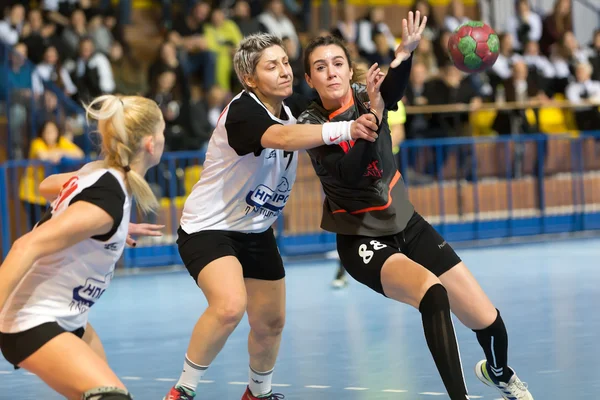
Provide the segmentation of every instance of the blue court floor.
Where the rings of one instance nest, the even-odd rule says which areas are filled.
[[[422,335],[420,315],[416,310],[386,299],[353,282],[345,290],[333,291],[329,286],[335,267],[335,261],[288,264],[288,321],[274,378],[276,390],[286,395],[286,399],[337,400],[382,399],[447,399]],[[527,381],[536,400],[571,399],[600,399],[600,378],[597,372],[600,331],[600,239],[551,242],[541,244],[466,250],[459,252],[501,312],[509,330],[510,353],[509,361],[523,380]],[[170,272],[118,277],[92,311],[91,322],[102,338],[111,365],[138,400],[161,400],[179,375],[190,331],[206,305],[200,291],[186,272]],[[211,399],[239,400],[247,380],[247,361],[246,340],[249,326],[245,320],[233,335],[200,384],[198,400]],[[60,399],[36,377],[22,371],[14,371],[0,356],[0,399]],[[472,398],[499,399],[498,393],[478,382],[472,368],[483,356],[474,334],[455,320],[465,373]]]

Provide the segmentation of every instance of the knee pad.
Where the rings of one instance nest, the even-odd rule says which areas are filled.
[[[83,394],[82,400],[133,400],[133,397],[126,390],[115,387],[101,387],[92,389]]]

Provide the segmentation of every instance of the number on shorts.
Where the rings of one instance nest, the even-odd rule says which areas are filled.
[[[362,258],[364,263],[367,264],[370,262],[374,254],[373,250],[369,250],[366,244],[362,244],[359,246],[358,253],[361,258]],[[375,251],[380,250],[388,246],[375,240],[373,240],[369,242],[369,243]]]

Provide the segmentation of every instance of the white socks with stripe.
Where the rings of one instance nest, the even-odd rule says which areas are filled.
[[[186,354],[182,373],[176,386],[182,386],[195,392],[198,384],[204,375],[209,366],[203,366],[196,364],[189,359]]]
[[[256,371],[251,367],[249,367],[249,388],[252,394],[256,397],[259,397],[270,394],[272,390],[272,382],[273,368],[269,371],[265,372],[260,372]]]

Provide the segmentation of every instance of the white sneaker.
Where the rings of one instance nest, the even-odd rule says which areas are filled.
[[[331,283],[331,287],[335,289],[340,289],[345,287],[348,285],[348,281],[345,276],[343,277],[338,279],[334,279]]]
[[[534,400],[533,397],[529,391],[527,384],[521,381],[513,370],[513,375],[508,383],[493,380],[488,373],[487,364],[487,360],[482,360],[475,366],[475,371],[477,378],[485,384],[496,389],[501,392],[503,399],[508,400]]]

